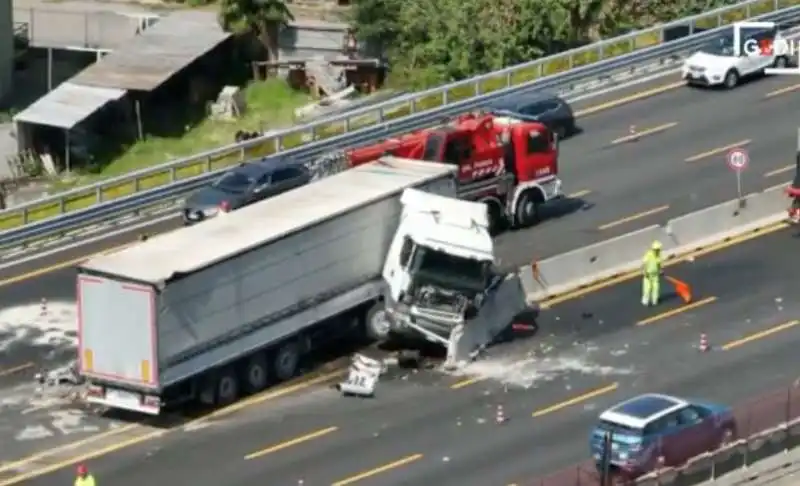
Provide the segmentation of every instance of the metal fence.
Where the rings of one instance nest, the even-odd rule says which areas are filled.
[[[24,23],[28,25],[29,42],[32,47],[79,50],[113,50],[128,41],[151,19],[159,17],[155,14],[141,13],[132,13],[128,14],[109,11],[88,11],[34,7],[30,8],[13,8],[14,23]]]
[[[664,66],[709,40],[713,32],[687,36],[703,29],[724,25],[740,19],[753,17],[780,22],[796,22],[800,16],[799,0],[751,0],[739,4],[638,32],[452,84],[395,98],[386,102],[332,116],[316,122],[266,135],[256,139],[234,144],[42,199],[0,212],[1,239],[17,241],[63,230],[65,213],[84,212],[86,217],[71,219],[76,224],[80,221],[94,221],[97,215],[86,212],[98,205],[103,205],[105,212],[111,200],[130,197],[140,192],[177,184],[202,175],[209,178],[229,165],[244,160],[281,153],[294,157],[317,157],[322,153],[354,147],[436,124],[448,117],[479,108],[498,96],[521,95],[532,91],[561,89],[581,83],[607,79],[616,72],[635,73],[645,66]],[[670,40],[682,36],[681,40]]]
[[[793,429],[800,416],[800,388],[796,385],[764,395],[735,407],[733,413],[736,426],[733,439],[716,451],[701,454],[679,464],[663,464],[664,467],[629,484],[677,485],[688,486],[710,480],[735,470],[747,467],[764,458],[800,445],[800,437]],[[529,482],[520,482],[518,486],[599,486],[601,482],[595,463],[592,459]],[[696,428],[663,439],[658,445],[653,457],[668,457],[681,447],[688,447],[689,441],[697,440]],[[717,420],[713,417],[706,420]]]

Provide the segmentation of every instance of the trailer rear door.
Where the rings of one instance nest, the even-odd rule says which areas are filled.
[[[156,297],[154,289],[149,286],[137,285],[97,276],[81,274],[77,280],[79,349],[79,362],[81,373],[86,376],[101,381],[139,389],[152,389],[158,387],[158,368],[156,342]]]

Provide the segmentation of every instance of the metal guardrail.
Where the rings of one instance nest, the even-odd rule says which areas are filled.
[[[643,477],[631,485],[687,486],[712,480],[735,470],[749,467],[758,461],[775,454],[782,453],[799,445],[796,434],[800,420],[800,388],[793,385],[734,407],[733,414],[737,429],[731,442],[713,452],[682,458],[688,461],[684,464],[664,464],[665,467]],[[527,482],[521,480],[518,484],[528,486],[599,486],[602,482],[592,459],[547,476]],[[656,446],[653,458],[663,457],[662,450],[668,450],[673,454],[697,440],[696,429],[690,429],[684,432],[662,438]]]
[[[278,154],[304,160],[312,159],[326,152],[357,146],[433,125],[449,117],[480,108],[498,97],[556,88],[599,77],[607,77],[615,71],[628,70],[637,65],[664,61],[696,48],[706,42],[715,34],[714,30],[695,33],[703,21],[713,20],[714,25],[723,25],[760,11],[756,7],[773,11],[756,17],[781,23],[800,21],[800,6],[774,11],[785,4],[800,4],[800,0],[753,0],[748,2],[603,42],[598,44],[446,86],[397,98],[380,104],[324,119],[320,121],[224,147],[170,163],[35,201],[0,212],[0,228],[23,227],[0,232],[0,246],[19,245],[27,240],[66,230],[77,224],[96,222],[100,214],[107,216],[117,207],[119,212],[130,210],[136,200],[151,202],[151,190],[158,194],[176,194],[188,191],[186,183],[201,185],[232,163],[257,156]],[[582,53],[593,52],[602,54],[618,43],[632,43],[647,32],[659,32],[661,44],[615,58],[583,63],[577,61]],[[543,76],[518,84],[516,75],[534,66],[544,75],[544,66],[557,61],[563,63],[569,70],[550,76]],[[664,32],[683,27],[691,36],[663,43]],[[433,96],[440,99],[439,107],[419,112],[420,102]],[[354,120],[375,114],[378,124],[367,123],[355,129]],[[409,116],[389,117],[389,110],[404,107],[415,114]],[[453,101],[455,88],[472,87],[469,96]],[[325,139],[326,130],[338,125],[343,133]],[[502,86],[487,90],[487,82],[493,80],[504,79]],[[304,143],[303,134],[310,142]]]

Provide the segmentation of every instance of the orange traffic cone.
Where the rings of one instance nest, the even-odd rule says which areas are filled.
[[[686,304],[690,303],[692,299],[691,287],[685,282],[672,277],[666,277],[667,282],[668,280],[675,288],[676,292]]]
[[[505,423],[507,420],[504,413],[503,407],[502,405],[498,405],[496,411],[496,423],[499,424]]]
[[[700,337],[700,341],[698,349],[702,352],[706,352],[710,350],[710,346],[707,337],[705,333],[702,333]]]

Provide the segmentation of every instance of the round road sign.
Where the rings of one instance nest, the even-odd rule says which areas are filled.
[[[747,168],[749,161],[749,156],[747,151],[743,148],[735,148],[728,151],[726,156],[727,164],[732,171],[740,172]]]

